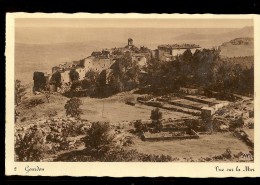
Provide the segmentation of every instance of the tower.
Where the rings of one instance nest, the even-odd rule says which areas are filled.
[[[132,46],[133,44],[133,40],[134,39],[130,38],[128,40],[128,46]]]

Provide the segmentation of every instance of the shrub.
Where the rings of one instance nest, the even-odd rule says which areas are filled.
[[[140,134],[147,131],[148,130],[146,125],[144,124],[142,124],[141,120],[137,120],[134,122],[134,126],[136,133],[139,133]]]
[[[146,154],[142,154],[141,156],[140,154],[140,158],[139,160],[143,162],[166,162],[173,161],[172,157],[168,155],[165,155],[161,154],[163,155],[159,155],[149,154],[150,155]]]
[[[65,106],[63,107],[66,109],[66,113],[67,117],[69,115],[73,117],[79,118],[79,117],[82,112],[83,111],[79,108],[80,106],[81,104],[82,106],[82,101],[78,98],[74,97],[72,98],[66,102]]]
[[[162,122],[159,120],[153,120],[152,125],[154,127],[154,131],[157,132],[161,132],[161,131],[163,127]]]
[[[18,158],[18,161],[41,161],[39,160],[43,159],[44,153],[46,151],[45,144],[45,132],[39,128],[38,129],[37,125],[34,125],[34,126],[28,129],[23,137],[20,135],[19,134],[16,138],[15,147],[15,152]]]
[[[75,155],[63,156],[58,157],[55,161],[64,161],[68,162],[69,161],[73,161],[80,162],[80,161],[84,162],[89,161],[89,162],[93,161],[110,162],[138,162],[136,161],[145,162],[164,162],[175,161],[178,159],[172,157],[168,155],[162,155],[146,154],[140,153],[136,150],[132,149],[128,150],[126,150],[120,147],[114,147],[106,153],[105,154],[102,158],[100,157],[90,155],[87,151],[81,152]]]
[[[21,103],[22,97],[27,93],[25,92],[26,90],[24,86],[25,85],[22,85],[20,80],[15,80],[15,104],[18,105]]]
[[[110,132],[110,126],[108,122],[93,122],[89,130],[87,130],[87,134],[84,140],[86,148],[91,151],[93,156],[96,157],[102,157],[113,147],[113,143],[114,135],[113,136]]]
[[[49,110],[47,114],[49,118],[52,117],[56,116],[58,114],[56,110],[50,110],[50,112]]]
[[[28,102],[27,103],[25,106],[27,108],[32,108],[44,103],[43,99],[39,98],[34,98],[32,99]]]
[[[162,119],[162,111],[161,113],[158,107],[157,108],[152,110],[151,113],[150,119],[151,118],[153,120],[158,120]]]
[[[151,116],[150,117],[153,121],[153,126],[155,127],[155,131],[158,132],[160,132],[162,130],[163,126],[161,121],[162,117],[162,111],[161,113],[158,107],[157,108],[152,110],[151,112]]]

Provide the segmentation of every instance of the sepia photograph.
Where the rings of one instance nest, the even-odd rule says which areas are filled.
[[[254,17],[240,18],[207,18],[164,17],[157,16],[136,17],[132,16],[114,17],[55,17],[19,17],[13,19],[13,71],[12,75],[13,83],[12,99],[13,122],[7,122],[11,127],[13,156],[9,156],[15,163],[24,164],[24,174],[47,170],[38,165],[30,166],[28,162],[46,163],[71,162],[98,162],[158,163],[162,162],[172,164],[208,163],[255,164],[254,132],[255,68]],[[241,171],[255,172],[255,168],[243,165]],[[214,171],[221,171],[221,167],[214,165]]]

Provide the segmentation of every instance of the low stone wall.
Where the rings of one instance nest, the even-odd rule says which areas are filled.
[[[197,135],[186,135],[182,136],[176,136],[160,137],[151,137],[145,136],[145,141],[166,141],[175,140],[180,139],[178,140],[189,139],[199,139],[199,136]]]
[[[168,140],[185,139],[198,139],[199,137],[199,136],[195,131],[191,129],[190,133],[192,134],[188,134],[185,132],[177,132],[180,134],[176,134],[176,135],[172,133],[166,132],[162,132],[153,134],[147,133],[144,134],[144,140],[147,141],[163,141]]]

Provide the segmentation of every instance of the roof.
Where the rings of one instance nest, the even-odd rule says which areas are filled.
[[[195,44],[166,44],[164,45],[159,45],[158,48],[175,49],[191,49],[200,48],[200,46]]]

